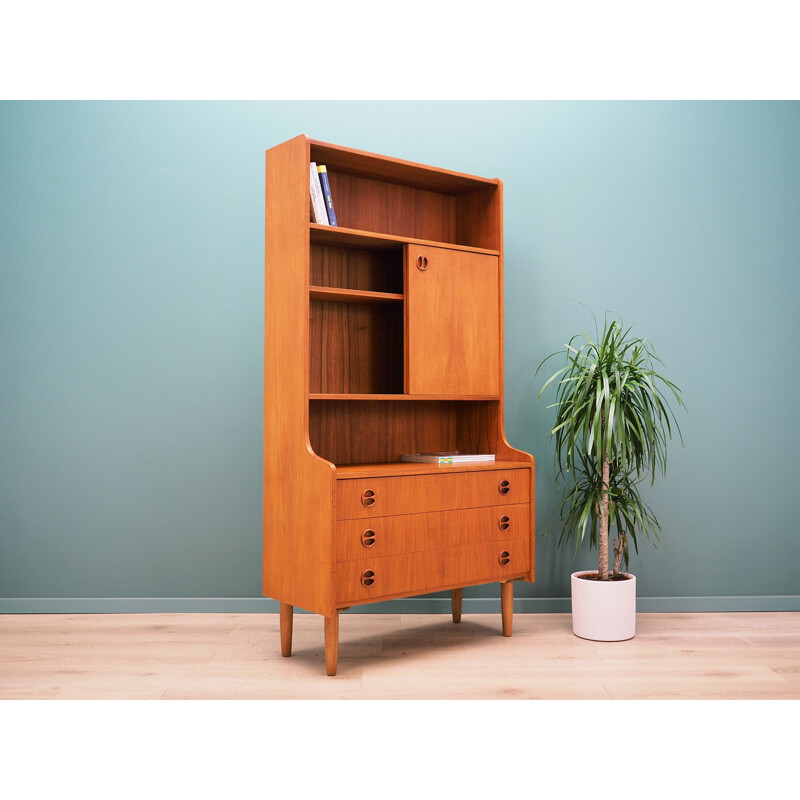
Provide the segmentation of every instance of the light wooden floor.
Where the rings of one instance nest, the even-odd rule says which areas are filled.
[[[295,613],[293,656],[282,658],[277,614],[158,614],[0,615],[0,699],[68,698],[83,699],[655,699],[800,699],[800,612],[761,613],[639,614],[635,639],[626,642],[604,643],[581,640],[572,634],[569,614],[516,614],[512,638],[500,636],[500,614],[465,615],[457,626],[445,615],[402,615],[342,614],[340,625],[339,672],[332,679],[325,675],[322,617]]]

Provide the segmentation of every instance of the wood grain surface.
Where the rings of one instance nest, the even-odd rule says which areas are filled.
[[[433,394],[491,395],[500,393],[500,346],[499,263],[497,257],[432,247],[425,248],[408,246],[405,272],[406,391],[412,394]],[[421,259],[423,268],[416,266]]]
[[[511,503],[523,503],[529,501],[530,476],[525,466],[520,468],[445,474],[350,479],[337,481],[336,516],[338,520],[359,518],[364,519],[393,515],[505,505]],[[361,498],[366,490],[374,493],[372,505],[365,505]]]
[[[290,605],[324,614],[332,612],[331,543],[334,467],[312,453],[308,443],[309,340],[308,333],[309,250],[307,213],[309,202],[308,139],[302,135],[266,152],[265,297],[264,390],[263,593],[267,596]]]
[[[527,503],[522,504],[391,516],[365,520],[345,520],[337,522],[334,537],[334,561],[344,561],[444,549],[461,545],[495,542],[500,543],[528,535],[530,507]]]
[[[312,614],[295,613],[292,658],[281,657],[278,614],[201,613],[0,615],[0,699],[675,699],[800,700],[800,612],[637,614],[637,636],[627,642],[603,643],[582,640],[572,635],[570,614],[515,614],[513,638],[501,636],[499,588],[496,614],[469,614],[467,599],[460,624],[454,626],[448,606],[442,614],[340,614],[337,678],[326,677],[322,617]]]
[[[390,599],[437,590],[454,588],[512,578],[528,572],[528,540],[515,539],[507,542],[472,545],[420,552],[364,559],[337,563],[334,570],[336,604],[346,605]],[[371,572],[370,585],[363,585],[362,576],[367,571]]]
[[[393,400],[388,397],[379,400],[311,399],[309,406],[309,438],[315,452],[339,466],[358,464],[380,464],[379,469],[387,474],[403,474],[406,466],[398,463],[402,454],[422,452],[458,451],[472,453],[492,453],[497,434],[493,425],[497,416],[491,407],[497,403],[480,401],[464,402],[455,399],[439,400]]]

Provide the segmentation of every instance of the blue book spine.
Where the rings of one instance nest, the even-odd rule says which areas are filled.
[[[325,202],[325,205],[330,225],[336,226],[337,222],[333,204],[332,195],[327,170],[325,165],[318,165],[317,168]]]

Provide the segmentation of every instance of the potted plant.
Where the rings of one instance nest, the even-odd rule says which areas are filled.
[[[602,334],[574,336],[564,350],[555,352],[543,360],[536,372],[550,359],[564,353],[567,364],[546,381],[538,397],[553,383],[556,389],[556,420],[549,436],[555,443],[557,481],[565,484],[559,513],[563,524],[558,545],[574,540],[576,552],[588,535],[590,547],[598,547],[598,568],[596,572],[577,572],[571,575],[573,631],[579,637],[601,641],[618,641],[635,636],[635,577],[627,572],[629,540],[638,553],[638,533],[643,533],[655,546],[661,525],[640,494],[640,484],[649,477],[652,486],[656,473],[666,474],[666,447],[674,428],[680,437],[680,428],[668,401],[669,394],[685,409],[679,388],[658,373],[655,365],[661,363],[648,340],[632,336],[631,330],[606,314]],[[609,568],[609,538],[611,527],[618,533],[613,542],[613,568]]]

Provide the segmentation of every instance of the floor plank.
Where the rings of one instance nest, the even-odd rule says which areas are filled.
[[[449,615],[343,614],[340,620],[339,673],[330,679],[325,673],[323,622],[317,615],[295,614],[292,657],[281,655],[277,614],[154,614],[0,615],[0,699],[651,699],[800,699],[800,612],[737,613],[639,614],[636,637],[626,642],[591,642],[573,636],[569,614],[516,614],[512,638],[501,636],[500,614],[464,614],[461,624],[453,624]]]

